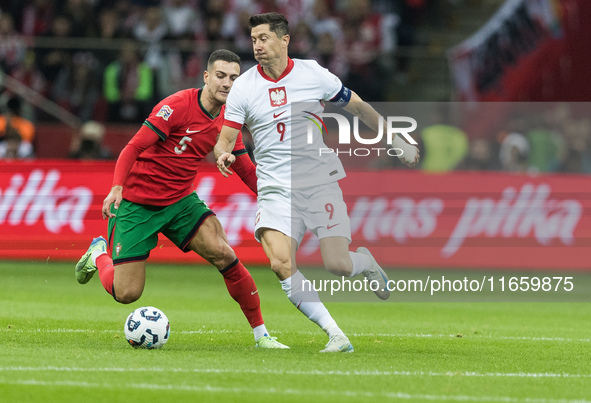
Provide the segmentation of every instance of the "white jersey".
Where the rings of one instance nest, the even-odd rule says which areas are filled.
[[[257,165],[258,190],[268,187],[299,188],[335,182],[345,177],[344,168],[335,153],[324,153],[320,156],[319,150],[326,147],[322,138],[321,125],[317,118],[324,109],[324,101],[330,101],[344,88],[339,78],[312,60],[288,59],[288,67],[276,81],[266,75],[260,65],[253,67],[237,78],[227,99],[224,124],[238,129],[246,124],[252,135],[255,146],[254,155]],[[312,143],[308,145],[307,128],[312,130]]]

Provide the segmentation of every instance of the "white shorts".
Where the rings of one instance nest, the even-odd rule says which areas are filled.
[[[257,202],[258,209],[255,221],[255,237],[260,243],[260,229],[265,228],[273,229],[281,232],[296,240],[300,245],[307,228],[320,239],[328,237],[339,236],[347,239],[351,243],[351,233],[350,220],[347,213],[347,207],[343,199],[343,195],[338,183],[333,183],[306,188],[295,189],[279,188],[264,188],[259,192]]]

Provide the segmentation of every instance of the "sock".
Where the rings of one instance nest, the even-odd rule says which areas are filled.
[[[98,269],[99,277],[102,284],[106,291],[115,298],[115,294],[113,286],[114,278],[114,268],[112,258],[105,252],[96,251],[92,253],[91,258]]]
[[[353,267],[351,275],[348,277],[354,277],[360,274],[364,271],[370,268],[372,264],[370,257],[364,254],[356,252],[352,252],[348,252],[352,262],[352,267]]]
[[[305,315],[325,331],[330,338],[337,335],[345,335],[338,326],[324,305],[320,300],[318,294],[313,288],[310,282],[305,278],[301,272],[296,271],[292,276],[284,280],[280,281],[282,288],[291,302]]]
[[[255,282],[249,272],[237,258],[232,264],[220,271],[224,278],[225,283],[229,293],[234,300],[238,302],[251,327],[254,329],[264,324],[263,318],[260,308],[260,300]]]
[[[269,334],[264,324],[263,324],[253,328],[253,332],[255,341],[264,336],[269,336]]]

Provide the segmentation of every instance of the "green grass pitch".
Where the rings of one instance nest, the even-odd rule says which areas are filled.
[[[0,402],[9,402],[292,402],[320,401],[324,402],[393,401],[422,402],[444,401],[477,402],[591,402],[591,310],[587,303],[435,303],[331,302],[326,305],[356,347],[353,354],[319,354],[328,338],[289,303],[270,269],[250,268],[261,294],[263,313],[269,330],[292,349],[279,351],[255,350],[252,333],[237,304],[228,295],[220,275],[211,267],[148,265],[146,290],[139,301],[130,305],[117,304],[102,288],[97,277],[84,287],[75,281],[72,263],[45,263],[0,262]],[[134,350],[123,337],[123,321],[134,308],[151,304],[165,311],[171,323],[170,341],[160,350]]]

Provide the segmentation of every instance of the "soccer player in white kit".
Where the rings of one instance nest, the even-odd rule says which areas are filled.
[[[362,274],[370,281],[376,281],[381,285],[375,294],[382,299],[387,299],[390,293],[386,286],[388,279],[367,248],[358,248],[356,252],[349,251],[351,232],[347,208],[337,181],[346,175],[336,154],[305,161],[292,148],[292,135],[295,131],[291,105],[295,103],[310,103],[311,113],[322,113],[324,101],[337,103],[347,111],[357,116],[372,130],[378,131],[379,114],[354,92],[345,87],[337,77],[312,60],[294,60],[288,57],[289,32],[288,23],[282,14],[268,13],[251,16],[250,23],[254,55],[259,64],[246,72],[236,80],[227,100],[224,126],[214,150],[219,170],[225,176],[231,174],[227,167],[236,159],[231,153],[238,134],[243,125],[247,125],[253,137],[255,147],[254,154],[257,165],[258,210],[255,222],[255,237],[262,245],[271,265],[289,299],[297,308],[326,332],[330,338],[322,352],[353,352],[353,347],[312,288],[303,289],[305,277],[297,269],[294,255],[308,227],[319,239],[322,258],[326,269],[335,275],[351,277]],[[396,136],[392,145],[404,151],[399,157],[406,165],[415,166],[419,159],[418,149]],[[308,146],[317,150],[324,144],[320,133],[316,133],[313,143]],[[292,175],[292,170],[302,166],[303,175]]]

